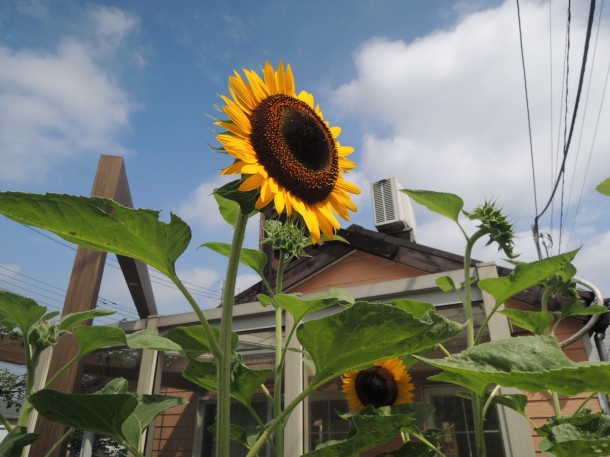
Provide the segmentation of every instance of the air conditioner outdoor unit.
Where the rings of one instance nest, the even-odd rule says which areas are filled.
[[[402,232],[410,232],[410,240],[415,242],[415,218],[409,197],[399,190],[403,188],[395,176],[394,177],[371,183],[371,190],[373,206],[374,222],[378,231],[390,234],[398,234]]]

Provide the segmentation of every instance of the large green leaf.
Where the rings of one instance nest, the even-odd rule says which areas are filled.
[[[606,179],[596,186],[596,190],[600,193],[604,195],[610,196],[610,178]]]
[[[191,326],[179,326],[162,335],[166,338],[172,341],[181,347],[180,352],[190,357],[196,357],[205,354],[210,354],[212,353],[207,336],[204,329],[201,325],[195,325]],[[232,332],[232,350],[234,353],[238,343],[238,335]],[[218,340],[219,334],[219,330],[213,326],[212,331]]]
[[[340,457],[351,456],[385,443],[394,437],[402,429],[413,430],[418,421],[417,421],[414,409],[401,408],[397,407],[390,408],[386,407],[375,410],[370,406],[356,414],[350,413],[340,416],[349,421],[350,429],[347,440],[332,440],[320,445],[313,451],[304,455],[308,457]],[[432,411],[428,407],[430,406],[425,404],[427,411]]]
[[[514,295],[531,287],[545,283],[552,275],[561,270],[572,261],[578,251],[573,251],[530,263],[522,263],[517,265],[510,275],[504,277],[483,279],[478,282],[479,288],[493,296],[496,301],[496,305],[504,303]]]
[[[315,311],[333,306],[337,304],[338,300],[337,298],[315,298],[306,300],[294,295],[282,294],[275,295],[275,300],[281,308],[290,313],[293,317],[295,322],[299,322],[307,315]]]
[[[411,190],[403,189],[402,192],[406,194],[418,203],[424,206],[430,210],[457,222],[460,214],[463,208],[464,202],[459,196],[449,193],[421,190]]]
[[[0,289],[0,321],[9,331],[15,328],[19,328],[23,335],[27,335],[32,326],[46,314],[46,308],[37,304],[34,300],[6,291]]]
[[[451,338],[460,332],[464,326],[448,320],[434,312],[429,311],[417,317],[401,308],[390,304],[359,302],[338,313],[302,324],[297,331],[297,337],[314,362],[317,371],[312,384],[326,381],[345,372],[354,370],[372,364],[377,361],[421,351]]]
[[[529,392],[540,392],[549,390],[568,395],[574,395],[584,392],[597,392],[610,393],[610,363],[576,363],[571,361],[562,350],[554,336],[530,336],[510,338],[484,343],[447,358],[441,359],[419,358],[425,362],[445,370],[429,379],[461,385],[483,396],[488,385],[495,384],[507,387],[513,387]]]
[[[253,370],[240,363],[233,363],[231,371],[231,396],[245,405],[249,404],[250,400],[259,387],[272,375],[272,369],[257,370]],[[216,363],[210,362],[203,362],[190,358],[186,368],[183,373],[183,377],[194,383],[203,387],[208,390],[217,391],[217,384],[216,379],[217,367]]]
[[[145,329],[126,335],[127,346],[133,349],[147,349],[161,351],[181,351],[181,346],[168,338],[158,335],[156,332],[149,329]]]
[[[32,433],[27,433],[27,427],[15,426],[4,438],[0,443],[0,456],[5,457],[21,457],[22,455],[23,448],[29,445],[38,439],[39,435]]]
[[[138,405],[138,399],[132,394],[127,393],[121,394],[68,394],[49,389],[43,389],[30,396],[30,400],[38,412],[51,421],[57,422],[78,429],[91,431],[103,436],[109,437],[120,443],[126,442],[122,432],[122,426]]]
[[[69,331],[75,326],[82,322],[87,321],[96,317],[100,317],[114,314],[117,311],[106,309],[94,309],[90,310],[69,314],[61,318],[59,326],[61,331]]]
[[[259,274],[259,276],[264,277],[264,268],[267,263],[267,257],[263,252],[252,249],[242,248],[240,255],[240,263],[241,263],[251,268]],[[228,257],[230,252],[231,247],[231,243],[213,242],[207,242],[202,245],[220,254]]]
[[[190,243],[191,230],[180,218],[171,213],[169,224],[159,220],[159,211],[144,209],[130,209],[106,198],[51,194],[44,195],[13,192],[1,192],[0,197],[0,213],[18,222],[48,230],[68,241],[97,250],[114,253],[140,260],[171,277],[175,276],[174,263]]]
[[[72,332],[80,347],[78,356],[81,358],[92,352],[103,348],[115,346],[122,346],[126,345],[126,337],[124,331],[118,328],[107,326],[79,326],[74,328]]]
[[[188,403],[184,398],[171,396],[133,394],[136,398],[138,403],[131,415],[126,419],[122,426],[121,430],[127,441],[135,448],[140,448],[139,443],[141,435],[148,425],[158,416],[169,409]]]
[[[536,431],[545,438],[540,444],[540,448],[548,455],[553,455],[557,457],[594,457],[610,455],[610,417],[602,412],[595,414],[587,414],[550,420]]]

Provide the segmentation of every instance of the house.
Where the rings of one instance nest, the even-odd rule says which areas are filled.
[[[347,290],[354,298],[380,301],[402,298],[414,299],[434,304],[440,314],[457,321],[464,321],[461,303],[457,293],[440,292],[435,281],[439,276],[449,275],[458,283],[462,276],[463,260],[460,256],[417,244],[400,237],[384,234],[357,226],[352,226],[339,232],[349,243],[326,243],[311,250],[310,256],[293,261],[286,268],[284,279],[285,292],[311,296],[334,287]],[[178,357],[170,363],[165,363],[159,386],[160,393],[185,396],[190,402],[187,406],[170,410],[157,420],[151,444],[152,456],[212,456],[212,435],[205,431],[215,415],[214,397],[194,387],[179,376],[185,362]],[[338,379],[311,396],[300,411],[296,411],[287,432],[287,455],[297,455],[312,449],[320,442],[347,437],[347,424],[335,413],[348,410]],[[473,434],[468,418],[469,410],[468,402],[455,395],[458,389],[453,386],[436,383],[426,380],[436,370],[419,362],[410,371],[416,386],[416,401],[432,402],[437,410],[429,426],[451,429],[444,443],[447,455],[470,455],[469,448]],[[239,349],[247,363],[260,367],[273,367],[274,311],[260,306],[255,296],[261,291],[258,284],[236,296],[234,328],[243,340]],[[489,455],[512,457],[534,455],[539,439],[525,419],[506,408],[496,408],[487,418],[487,443]],[[285,399],[294,397],[311,376],[299,361],[290,360],[285,380]],[[553,414],[552,402],[547,395],[532,394],[527,412],[540,424]],[[504,316],[498,314],[490,323],[487,340],[495,340],[526,333],[518,328],[511,327]],[[491,263],[471,262],[471,273],[479,279],[509,274],[509,270]],[[543,291],[536,288],[519,294],[507,306],[522,309],[535,309]],[[587,361],[593,349],[588,338],[583,338],[566,349],[567,355],[574,361]],[[159,316],[157,324],[160,332],[167,328],[196,322],[195,315]],[[493,302],[474,287],[475,321],[480,325]],[[556,335],[561,341],[582,327],[582,322],[571,320],[562,325]],[[562,411],[567,414],[574,411],[587,396],[583,395],[561,400]],[[270,412],[263,395],[252,404],[264,419]],[[236,405],[233,414],[233,420],[245,426],[250,425],[247,414]],[[465,348],[465,338],[457,337],[446,345],[450,352],[458,352]],[[587,406],[594,410],[601,410],[602,404],[596,397]],[[213,323],[219,316],[219,310],[210,310],[205,313]],[[400,442],[393,442],[383,447],[383,451],[398,447]],[[366,456],[378,455],[381,449],[360,454]]]
[[[464,321],[460,297],[455,293],[441,292],[436,283],[436,278],[449,275],[457,282],[462,282],[464,259],[460,256],[418,244],[403,236],[386,234],[352,225],[338,233],[350,243],[332,242],[310,248],[309,256],[298,259],[285,266],[284,292],[311,296],[333,287],[344,289],[355,298],[380,301],[407,298],[434,304],[439,314],[456,321]],[[110,379],[120,376],[128,379],[132,391],[182,396],[190,401],[187,405],[174,408],[159,416],[145,436],[146,455],[156,457],[213,457],[213,436],[208,430],[216,415],[214,394],[191,383],[181,376],[187,362],[181,355],[147,350],[122,350],[114,348],[89,355],[76,373],[81,381],[62,385],[67,389],[96,391]],[[318,443],[347,436],[347,425],[336,413],[348,410],[340,388],[340,379],[335,379],[310,396],[302,406],[294,411],[286,429],[286,455],[292,457],[313,449]],[[429,402],[437,407],[429,426],[451,430],[443,442],[447,456],[468,455],[473,436],[468,403],[457,396],[455,387],[427,381],[436,370],[419,362],[410,369],[416,388],[416,400]],[[237,295],[232,329],[240,335],[239,351],[248,367],[273,367],[275,311],[258,303],[259,284]],[[117,324],[127,332],[148,328],[163,334],[176,326],[195,325],[199,322],[194,312],[160,317],[157,313],[146,271],[139,263],[122,258],[119,260],[140,316],[139,320]],[[538,440],[528,422],[511,410],[490,408],[486,423],[488,455],[511,457],[535,455]],[[106,253],[83,252],[83,260],[76,259],[67,302],[94,306]],[[284,402],[296,397],[311,377],[298,352],[289,352],[286,361]],[[122,161],[106,156],[100,163],[100,169],[111,169],[113,178],[109,179],[97,170],[108,190],[103,196],[131,202]],[[516,327],[511,327],[504,316],[496,314],[490,321],[485,340],[496,340],[525,333]],[[545,395],[530,395],[529,412],[539,424],[554,413],[551,402]],[[471,275],[479,279],[508,275],[510,271],[489,262],[473,261],[469,265]],[[473,287],[474,321],[479,327],[494,304],[489,296]],[[523,309],[535,309],[539,304],[543,290],[533,288],[517,295],[506,306]],[[567,348],[565,353],[574,361],[588,360],[594,349],[585,336]],[[263,421],[271,415],[270,405],[261,393],[253,399],[252,407]],[[583,322],[572,319],[563,322],[557,333],[560,340],[581,329]],[[246,427],[254,423],[242,406],[235,404],[232,410],[232,421]],[[567,414],[574,411],[587,396],[568,399],[560,399],[562,410]],[[445,345],[450,352],[458,352],[465,348],[465,338],[458,336]],[[212,325],[218,325],[222,311],[218,308],[203,311]],[[55,433],[61,437],[63,429],[41,428],[44,432],[38,445],[45,450],[43,440]],[[597,397],[588,402],[588,408],[599,410],[607,406],[605,398]],[[53,356],[68,357],[69,349],[55,350]],[[244,448],[235,443],[233,456],[240,456]],[[383,450],[378,449],[360,454],[364,457],[377,455]],[[391,449],[400,445],[395,440],[381,449]],[[91,442],[89,448],[103,447],[104,443]],[[290,315],[283,322],[288,330],[291,326]],[[265,385],[270,392],[274,388],[269,379]],[[75,456],[81,450],[73,446],[70,452]],[[331,308],[318,314],[336,312]],[[54,361],[43,361],[52,367]]]

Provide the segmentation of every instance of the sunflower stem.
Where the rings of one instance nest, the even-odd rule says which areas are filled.
[[[283,352],[283,322],[282,324],[283,311],[281,307],[276,306],[275,312],[276,318],[276,340],[275,375],[274,398],[274,414],[276,418],[281,414],[282,408],[282,398]],[[276,295],[282,293],[283,284],[283,276],[286,259],[286,251],[280,251],[276,283]],[[278,457],[283,457],[284,422],[280,422],[275,435],[275,445]]]
[[[235,222],[233,238],[229,256],[223,296],[222,312],[219,341],[220,351],[217,363],[218,399],[216,456],[229,456],[230,436],[230,393],[232,349],[231,341],[232,325],[232,320],[235,286],[241,250],[248,218],[239,211]]]
[[[467,347],[469,348],[473,347],[475,343],[474,332],[473,311],[471,297],[471,287],[470,266],[472,250],[476,241],[480,238],[485,235],[486,231],[482,229],[474,234],[471,238],[468,238],[464,259],[464,299],[463,304],[467,326]]]

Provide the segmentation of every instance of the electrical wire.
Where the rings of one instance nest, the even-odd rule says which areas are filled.
[[[535,240],[539,250],[538,232],[539,234],[539,219],[546,211],[554,200],[555,194],[565,172],[566,161],[571,143],[575,122],[581,95],[588,53],[595,10],[596,0],[591,0],[584,48],[580,73],[579,80],[569,132],[563,148],[563,155],[561,167],[551,194],[549,199],[543,210],[537,214],[534,220],[534,224]]]
[[[532,137],[532,133],[530,109],[528,89],[523,42],[523,38],[521,18],[520,7],[519,0],[516,0],[518,21],[519,28],[520,48],[524,83],[527,118],[528,123],[529,143],[531,164],[533,185],[535,213],[538,213],[537,191],[536,186],[536,177],[534,159],[534,155]]]

